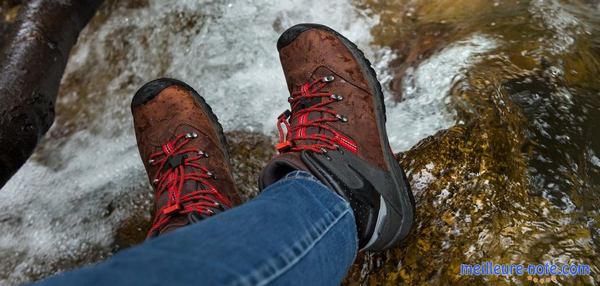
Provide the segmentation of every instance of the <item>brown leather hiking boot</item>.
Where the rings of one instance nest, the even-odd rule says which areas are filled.
[[[280,141],[276,147],[280,153],[264,169],[258,181],[261,189],[275,182],[291,171],[298,170],[309,171],[350,203],[355,215],[361,249],[378,251],[390,248],[407,236],[413,222],[414,212],[414,200],[403,171],[391,151],[386,133],[385,122],[385,108],[381,88],[371,64],[354,44],[330,28],[314,24],[300,24],[289,29],[281,35],[277,44],[281,61],[291,96],[287,99],[292,107],[279,117],[278,126],[280,133]],[[282,130],[285,125],[287,134]]]
[[[221,126],[210,108],[199,94],[185,83],[172,79],[157,79],[146,84],[135,94],[131,105],[139,151],[151,183],[155,191],[155,213],[153,225],[148,234],[149,238],[195,222],[223,211],[240,203],[240,198],[232,178],[226,142]]]

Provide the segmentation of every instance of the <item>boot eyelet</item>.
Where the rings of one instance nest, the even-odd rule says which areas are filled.
[[[322,81],[326,83],[331,82],[335,79],[334,76],[330,75],[324,77],[323,76]]]
[[[197,155],[200,156],[207,158],[209,157],[208,153],[200,150],[200,151],[197,152]]]
[[[344,149],[338,145],[335,145],[336,150],[340,153],[343,154],[344,154]]]
[[[198,134],[194,132],[190,132],[192,133],[187,133],[185,136],[185,138],[190,139],[197,138],[198,136]]]
[[[153,164],[155,161],[156,160],[150,159],[146,162],[148,162],[148,164]]]
[[[157,183],[158,185],[159,180],[158,179],[154,179],[152,183],[156,185]]]
[[[328,154],[328,150],[324,148],[321,148],[320,150],[322,155],[329,161],[333,160],[332,159]]]
[[[335,118],[336,117],[339,121],[345,122],[343,123],[348,122],[348,118],[345,116],[340,114],[336,114]]]
[[[331,94],[330,98],[333,100],[338,101],[339,101],[343,100],[343,96],[335,94]]]

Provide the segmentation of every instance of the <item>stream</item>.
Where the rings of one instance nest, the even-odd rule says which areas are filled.
[[[121,249],[142,241],[149,223],[153,197],[137,149],[129,106],[134,92],[148,80],[167,76],[184,80],[197,89],[214,110],[235,145],[235,165],[241,169],[236,175],[248,199],[256,195],[255,176],[272,152],[268,145],[275,137],[277,115],[287,108],[287,91],[275,44],[284,29],[300,22],[314,22],[331,26],[353,41],[370,57],[385,91],[388,133],[392,148],[407,171],[417,203],[416,229],[406,243],[389,252],[361,255],[344,283],[370,285],[404,283],[408,285],[508,284],[529,285],[525,277],[466,277],[458,275],[459,263],[491,261],[510,263],[587,263],[593,275],[558,279],[557,285],[595,285],[600,280],[600,24],[600,0],[333,0],[327,1],[305,0],[189,0],[173,1],[145,0],[107,1],[83,32],[70,56],[57,102],[55,123],[33,155],[0,192],[0,285],[16,285],[106,258]]]

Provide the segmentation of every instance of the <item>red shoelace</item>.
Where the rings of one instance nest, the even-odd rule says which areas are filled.
[[[212,208],[231,207],[231,202],[216,189],[207,179],[215,179],[214,175],[204,167],[199,164],[199,160],[209,157],[207,153],[193,148],[184,148],[190,141],[198,137],[197,133],[190,133],[179,135],[174,139],[162,145],[162,151],[151,154],[148,161],[151,166],[158,166],[158,171],[153,181],[157,191],[154,198],[158,201],[165,192],[168,192],[168,203],[160,208],[155,215],[154,221],[148,235],[150,236],[157,231],[167,225],[174,214],[188,214],[192,212],[196,212],[203,215],[211,215],[214,213]],[[189,181],[196,181],[207,188],[187,192],[182,196],[184,184]]]
[[[277,125],[279,133],[279,142],[275,148],[281,153],[308,150],[321,153],[327,153],[327,150],[334,150],[342,147],[354,153],[358,153],[358,147],[354,141],[326,124],[329,122],[346,122],[349,120],[343,115],[339,114],[328,106],[329,104],[343,100],[343,97],[323,90],[325,86],[334,81],[334,76],[326,76],[309,83],[303,84],[298,91],[294,91],[288,99],[292,111],[287,110],[279,116]],[[308,107],[300,108],[302,102],[310,101],[317,98],[321,98],[321,102]],[[329,132],[324,132],[308,134],[307,129],[310,127],[316,127]],[[309,115],[314,112],[319,112],[321,116],[315,119],[309,119]],[[287,134],[283,131],[282,124],[287,130]]]

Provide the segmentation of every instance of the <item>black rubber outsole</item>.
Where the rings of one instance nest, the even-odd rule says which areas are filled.
[[[410,231],[414,222],[415,206],[414,197],[404,171],[397,161],[390,147],[385,124],[387,120],[384,98],[380,82],[377,79],[376,73],[372,66],[371,62],[365,57],[363,52],[352,42],[336,31],[324,25],[309,23],[295,25],[283,33],[278,40],[277,47],[279,51],[291,43],[301,34],[306,31],[313,29],[320,29],[334,34],[358,60],[360,66],[364,74],[368,75],[367,78],[374,97],[375,106],[383,112],[377,114],[377,122],[380,129],[380,140],[384,147],[384,152],[387,164],[390,169],[395,174],[394,179],[397,186],[402,190],[401,197],[403,210],[399,211],[403,215],[399,230],[389,244],[382,245],[376,243],[364,250],[380,250],[389,248],[398,243],[406,237]],[[388,225],[383,228],[391,229],[397,226]],[[408,218],[408,223],[403,221]],[[403,209],[409,207],[410,210]]]
[[[135,94],[132,100],[131,107],[132,111],[136,107],[145,104],[154,98],[163,90],[171,86],[179,86],[189,91],[203,110],[210,118],[216,131],[224,150],[223,150],[229,165],[231,166],[229,150],[227,140],[224,134],[223,128],[217,117],[212,110],[212,108],[208,105],[203,97],[198,94],[196,90],[184,82],[176,79],[168,78],[159,78],[151,81],[142,86]]]

